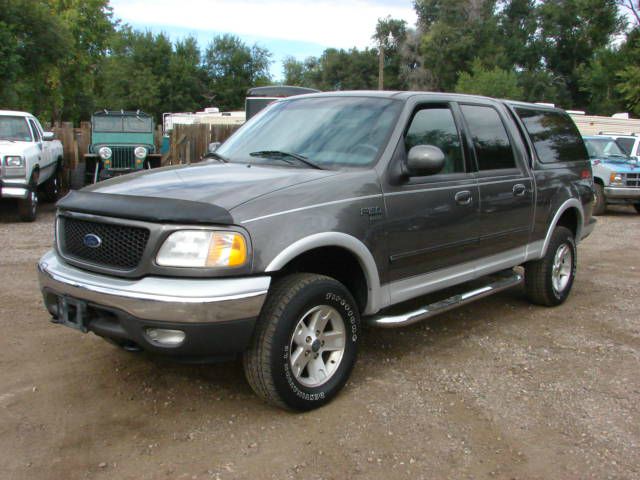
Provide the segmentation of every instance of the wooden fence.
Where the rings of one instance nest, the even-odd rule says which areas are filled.
[[[201,161],[203,156],[207,153],[209,144],[215,142],[223,142],[233,134],[240,127],[237,125],[217,125],[196,124],[192,125],[175,125],[172,131],[170,141],[170,152],[163,160],[163,165],[187,164]]]

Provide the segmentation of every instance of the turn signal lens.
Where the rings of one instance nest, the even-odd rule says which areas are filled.
[[[611,173],[610,176],[610,183],[613,185],[619,185],[623,184],[623,178],[622,174],[618,173]]]
[[[234,267],[243,265],[246,262],[247,252],[245,241],[243,236],[237,233],[231,232],[225,233],[217,232],[213,234],[209,247],[209,250],[206,264],[210,267],[223,266]]]

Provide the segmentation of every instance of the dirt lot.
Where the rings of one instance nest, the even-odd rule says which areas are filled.
[[[428,478],[506,478],[531,479],[640,478],[640,217],[633,209],[618,208],[601,218],[595,233],[580,247],[579,270],[573,293],[566,304],[553,310],[530,306],[517,288],[404,330],[368,330],[352,380],[336,401],[321,410],[306,414],[285,413],[260,403],[245,382],[239,362],[209,366],[188,366],[121,351],[92,335],[84,335],[49,322],[39,296],[34,265],[51,243],[53,212],[48,206],[35,224],[16,223],[12,206],[2,203],[0,213],[0,329],[0,477],[4,479],[141,479]]]

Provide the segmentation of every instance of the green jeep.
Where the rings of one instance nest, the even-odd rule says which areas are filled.
[[[111,111],[103,110],[93,114],[91,119],[92,131],[89,152],[84,157],[85,161],[84,168],[76,176],[81,176],[82,184],[93,183],[120,175],[139,170],[158,167],[161,161],[161,154],[156,152],[154,141],[154,129],[155,125],[152,116],[140,111]]]

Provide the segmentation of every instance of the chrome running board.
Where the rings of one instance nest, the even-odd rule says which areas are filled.
[[[435,302],[405,313],[397,315],[389,315],[379,314],[368,318],[367,321],[370,325],[383,328],[394,328],[407,326],[455,308],[502,291],[522,283],[524,276],[514,271],[509,271],[505,274],[497,275],[492,275],[488,277],[492,282],[478,288],[476,288],[468,292],[457,294],[443,300]]]

